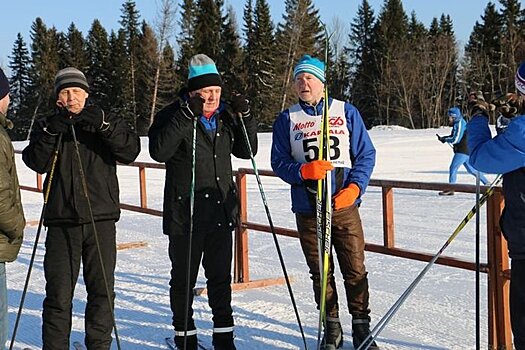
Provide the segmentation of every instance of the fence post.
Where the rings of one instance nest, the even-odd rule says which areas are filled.
[[[496,191],[488,200],[487,205],[487,245],[489,273],[488,274],[488,337],[489,349],[512,349],[512,338],[510,322],[509,291],[509,280],[505,277],[505,273],[509,268],[509,259],[508,255],[507,244],[501,233],[499,225],[499,221],[504,205],[502,196],[500,191]]]
[[[36,175],[37,189],[41,192],[43,192],[43,186],[42,179],[42,175],[38,173],[36,173]]]
[[[146,170],[144,166],[139,166],[139,177],[140,195],[140,199],[141,207],[143,208],[147,208],[147,200],[146,179]]]
[[[382,186],[382,195],[383,217],[383,234],[384,246],[388,248],[392,248],[395,246],[394,237],[394,212],[393,187],[386,187]]]
[[[236,177],[236,182],[238,191],[239,205],[240,203],[239,214],[239,221],[235,233],[234,269],[234,283],[245,283],[250,281],[249,276],[248,251],[248,230],[244,225],[247,221],[247,196],[246,173],[238,171]]]

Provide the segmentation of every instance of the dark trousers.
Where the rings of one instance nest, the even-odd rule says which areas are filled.
[[[367,274],[364,263],[364,248],[365,244],[362,225],[358,209],[355,205],[341,210],[333,211],[331,236],[332,240],[332,245],[335,251],[344,282],[349,311],[355,319],[368,318],[370,310],[368,309],[369,297]],[[313,283],[315,301],[319,308],[320,294],[320,276],[318,246],[318,242],[316,230],[316,215],[306,215],[296,214],[296,220],[300,241]],[[332,255],[330,254],[326,301],[326,316],[335,318],[339,317],[338,297],[334,274],[334,264]]]
[[[46,281],[46,295],[43,305],[43,324],[42,328],[43,344],[43,350],[60,350],[69,349],[71,325],[72,301],[75,287],[79,274],[81,260],[83,265],[83,275],[87,293],[87,302],[85,312],[85,343],[88,350],[106,350],[110,348],[112,339],[111,335],[113,324],[113,320],[110,309],[92,224],[71,226],[48,226],[45,246],[44,269]],[[116,247],[115,224],[113,220],[96,222],[99,243],[112,304],[114,300],[114,274],[116,259]]]
[[[511,270],[510,293],[510,305],[511,323],[514,340],[514,345],[516,350],[525,350],[525,303],[524,305],[525,297],[525,260],[512,260]]]
[[[192,316],[193,289],[195,285],[201,260],[207,281],[208,300],[213,316],[214,328],[233,327],[233,320],[231,304],[231,273],[232,251],[232,230],[212,230],[205,232],[194,232],[192,238],[192,246],[190,270],[190,294],[188,314],[188,330],[194,330],[195,326]],[[187,284],[188,235],[170,235],[169,242],[169,254],[172,265],[170,285],[170,302],[173,315],[173,322],[176,332],[184,332],[184,318]]]

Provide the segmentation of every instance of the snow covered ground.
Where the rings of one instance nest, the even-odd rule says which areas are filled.
[[[116,318],[122,349],[165,349],[164,337],[172,335],[168,288],[170,264],[167,252],[167,237],[162,234],[161,218],[124,211],[117,225],[119,242],[147,241],[148,247],[119,251],[116,274]],[[475,273],[436,265],[429,272],[378,338],[381,349],[475,349]],[[373,178],[433,182],[448,182],[448,164],[452,156],[452,149],[436,140],[435,133],[446,134],[451,129],[406,130],[395,126],[371,129],[371,136],[378,152]],[[413,190],[395,190],[396,243],[399,247],[431,253],[437,252],[466,213],[474,204],[474,194],[459,194],[449,197],[439,197],[436,192]],[[234,292],[233,299],[238,349],[302,349],[302,339],[285,285]],[[372,326],[380,319],[424,267],[424,263],[367,252],[366,262],[369,273]],[[306,265],[297,239],[278,237],[281,246],[306,335],[309,349],[315,348],[318,318]],[[41,312],[44,295],[43,259],[45,234],[43,229],[17,339],[15,350],[27,345],[33,349],[41,348]],[[282,274],[272,236],[266,233],[251,232],[249,246],[251,279],[280,277]],[[17,261],[7,265],[10,331],[14,323],[37,230],[34,224],[27,227],[25,241]],[[295,229],[294,218],[290,210],[288,185],[278,179],[263,177],[263,183],[275,225]],[[369,187],[361,208],[367,242],[382,243],[381,192],[379,188]],[[444,253],[474,262],[475,253],[474,224],[470,223]],[[138,204],[138,172],[136,168],[119,167],[122,203]],[[83,341],[83,313],[86,295],[81,275],[74,299],[72,341]],[[195,297],[195,317],[200,336],[205,342],[211,342],[211,316],[206,297]],[[161,210],[164,170],[147,170],[148,206]],[[268,224],[254,176],[248,180],[249,194],[249,221]],[[42,205],[42,194],[23,191],[23,200],[27,221],[38,221]],[[487,318],[486,275],[481,276],[481,348],[487,348]],[[260,151],[256,158],[259,169],[269,169],[271,134],[259,134]],[[351,319],[344,298],[339,303],[347,349],[351,348]],[[35,174],[26,168],[18,154],[17,164],[21,184],[35,186]],[[461,169],[457,182],[474,184],[476,179]],[[143,148],[139,160],[150,161],[147,148],[147,139],[143,139]],[[234,167],[252,167],[249,161],[234,160]],[[335,271],[340,295],[344,295],[339,271]],[[485,233],[485,214],[483,210],[481,218],[481,232]],[[201,272],[197,285],[204,286],[205,281]],[[15,143],[15,148],[21,150],[26,143]],[[486,252],[482,250],[482,262],[486,260]],[[484,236],[480,247],[485,248]]]

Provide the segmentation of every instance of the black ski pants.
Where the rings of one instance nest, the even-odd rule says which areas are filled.
[[[348,308],[354,319],[367,319],[370,312],[368,308],[369,302],[369,295],[367,274],[364,262],[364,250],[365,244],[363,230],[358,208],[356,205],[333,211],[331,236],[333,247],[337,256],[344,283]],[[301,245],[313,283],[314,296],[318,309],[321,295],[318,244],[316,229],[316,219],[315,214],[311,215],[296,214],[296,221]],[[326,317],[339,318],[338,296],[335,281],[333,256],[330,254],[327,283],[326,306]]]
[[[510,299],[510,305],[511,323],[514,340],[514,345],[516,350],[525,350],[525,271],[525,260],[517,260],[513,259],[511,263]]]
[[[188,317],[188,330],[195,330],[192,305],[193,299],[193,289],[195,285],[201,260],[207,282],[208,302],[212,311],[214,328],[224,331],[233,328],[234,324],[231,305],[231,274],[232,252],[232,230],[228,229],[214,229],[204,232],[194,232],[192,236],[192,246],[190,270],[190,285]],[[172,265],[170,285],[170,303],[173,314],[173,325],[177,335],[184,331],[184,315],[187,286],[187,264],[189,235],[169,235],[169,254]]]
[[[70,339],[72,311],[72,300],[82,261],[83,275],[87,293],[87,302],[85,310],[85,344],[88,350],[105,350],[110,349],[112,340],[111,335],[113,324],[113,319],[110,309],[92,224],[70,226],[49,226],[45,243],[46,251],[44,259],[44,270],[46,282],[46,295],[43,305],[43,324],[42,328],[43,344],[43,350],[59,350],[70,349]],[[114,274],[116,259],[116,249],[115,220],[96,222],[99,243],[112,304],[114,300]]]

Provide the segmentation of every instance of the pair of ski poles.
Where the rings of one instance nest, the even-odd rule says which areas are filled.
[[[26,278],[16,319],[9,349],[12,350],[14,345],[19,324],[22,313],[25,300],[27,293],[32,270],[34,263],[43,224],[43,221],[47,206],[48,201],[52,186],[59,154],[59,149],[62,142],[63,135],[61,132],[58,137],[53,156],[50,170],[47,179],[47,185],[44,191],[44,202],[42,208],[34,244]],[[70,128],[75,148],[75,153],[78,159],[80,176],[84,194],[88,208],[91,223],[94,232],[94,236],[106,291],[110,311],[112,316],[113,326],[117,348],[121,350],[120,339],[119,339],[113,305],[111,299],[111,291],[109,290],[108,279],[104,267],[103,258],[101,252],[98,234],[94,219],[92,207],[88,192],[87,182],[81,158],[74,125],[71,125]]]

